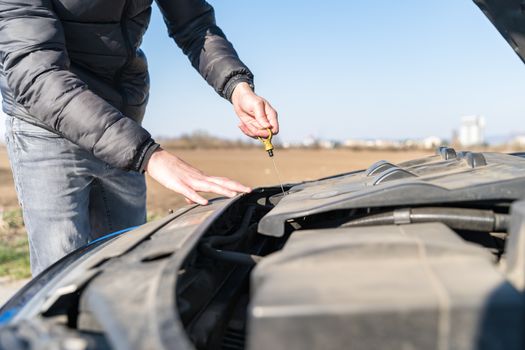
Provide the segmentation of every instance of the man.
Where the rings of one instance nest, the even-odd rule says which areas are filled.
[[[148,97],[149,84],[146,59],[139,47],[150,18],[152,0],[0,0],[0,62],[2,66],[0,80],[4,110],[7,115],[6,138],[10,160],[29,238],[32,274],[37,274],[65,254],[104,234],[146,222],[144,171],[166,187],[183,195],[187,201],[204,205],[208,202],[196,192],[203,191],[231,197],[251,190],[233,180],[205,175],[182,160],[162,149],[140,125],[143,118]],[[253,92],[253,77],[215,22],[213,8],[203,0],[155,0],[163,13],[169,34],[188,57],[194,66],[219,95],[231,101],[240,120],[239,128],[248,136],[266,136],[265,128],[278,132],[277,114],[268,102]]]

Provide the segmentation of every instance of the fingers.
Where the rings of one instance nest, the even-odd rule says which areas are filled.
[[[247,135],[251,137],[267,137],[268,133],[266,129],[262,128],[258,122],[252,117],[244,112],[240,112],[239,114],[241,121],[243,125],[243,129],[241,129]],[[241,128],[240,125],[238,126]]]
[[[227,178],[215,177],[209,177],[207,176],[201,179],[190,179],[173,189],[184,196],[186,201],[188,204],[197,203],[201,205],[209,204],[207,200],[196,192],[207,192],[216,194],[231,198],[235,196],[239,193],[247,193],[251,192],[251,189]]]
[[[230,179],[222,177],[209,177],[208,180],[217,184],[218,185],[238,193],[249,193],[251,192],[251,188],[250,188]]]
[[[241,124],[243,124],[243,128],[248,132],[247,135],[251,137],[256,137],[260,129],[259,127],[255,125],[256,121],[244,113],[241,117]]]
[[[236,196],[239,193],[247,193],[251,192],[251,189],[235,181],[222,177],[202,176],[200,177],[187,179],[183,184],[184,190],[179,192],[189,201],[204,205],[205,205],[209,202],[196,192],[205,192],[212,193],[231,198]]]
[[[250,137],[254,137],[253,133],[246,127],[244,123],[240,122],[238,126],[241,131],[246,135]]]
[[[257,100],[253,101],[249,106],[241,105],[236,107],[235,110],[243,125],[238,127],[248,136],[253,137],[269,137],[268,133],[266,129],[270,129],[273,134],[278,134],[279,129],[277,113],[273,107],[264,99],[257,97]]]
[[[230,198],[235,196],[239,193],[247,193],[251,192],[251,189],[235,181],[231,180],[227,178],[219,177],[206,176],[205,178],[197,180],[193,180],[193,183],[191,185],[192,189],[196,191],[209,192],[225,196]]]
[[[208,204],[208,200],[201,196],[194,190],[189,186],[182,185],[180,188],[174,188],[175,191],[181,194],[185,197],[186,201],[190,201],[201,205],[206,205]]]
[[[271,130],[273,134],[277,134],[279,131],[278,115],[274,108],[267,102],[265,104],[265,112],[269,122],[271,125]]]
[[[208,192],[217,194],[228,197],[233,197],[237,194],[236,192],[229,189],[216,184],[216,183],[211,182],[206,179],[207,180],[198,180],[193,182],[191,186],[194,190],[204,192]]]
[[[266,114],[265,107],[266,102],[263,100],[261,100],[255,104],[253,112],[256,121],[257,121],[261,128],[267,129],[272,127],[272,126],[269,122]]]
[[[159,152],[148,161],[148,174],[162,185],[169,189],[182,195],[188,204],[195,203],[202,205],[208,204],[208,200],[196,192],[209,192],[229,197],[233,197],[240,193],[249,193],[251,189],[229,179],[225,178],[207,176],[197,169],[175,156],[164,150]],[[250,130],[244,129],[248,132]]]

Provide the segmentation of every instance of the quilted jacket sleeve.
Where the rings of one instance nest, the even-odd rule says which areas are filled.
[[[90,151],[97,157],[116,167],[135,170],[140,170],[142,159],[153,142],[149,133],[134,121],[126,117],[117,109],[88,89],[85,83],[69,70],[70,63],[65,46],[65,40],[61,23],[53,12],[51,0],[0,0],[0,62],[10,90],[16,102],[26,108],[30,114],[71,141]]]
[[[234,87],[240,82],[246,82],[253,86],[253,76],[249,69],[241,62],[235,50],[222,31],[215,23],[214,9],[205,0],[156,0],[163,14],[169,34],[188,57],[193,66],[216,91],[223,97],[230,100]]]

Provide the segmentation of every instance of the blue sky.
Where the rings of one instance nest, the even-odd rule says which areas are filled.
[[[256,91],[268,99],[280,113],[281,141],[295,141],[311,135],[325,139],[370,138],[420,138],[432,135],[448,138],[457,126],[461,115],[480,114],[487,118],[487,135],[502,136],[525,130],[521,123],[525,114],[525,67],[500,35],[471,0],[336,1],[288,0],[211,0],[219,24],[233,43],[243,60],[256,75]],[[218,96],[193,69],[187,59],[169,37],[158,9],[154,7],[152,20],[142,46],[148,57],[152,84],[150,101],[144,125],[154,136],[174,136],[198,130],[229,138],[243,138],[237,127],[237,119],[230,104]],[[3,120],[0,124],[0,133],[3,134]]]
[[[471,0],[336,1],[212,0],[218,23],[234,44],[242,59],[255,72],[257,92],[268,99],[279,110],[283,140],[298,140],[309,135],[335,139],[358,138],[403,138],[435,135],[448,138],[463,114],[485,114],[489,135],[501,135],[525,129],[519,125],[524,115],[525,67],[496,30]],[[159,11],[155,9],[143,46],[149,60],[152,84],[151,98],[145,125],[155,135],[176,135],[200,129],[231,138],[241,137],[235,116],[229,103],[219,98],[198,75],[168,36]]]

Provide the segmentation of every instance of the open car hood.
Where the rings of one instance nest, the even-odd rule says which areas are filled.
[[[475,2],[507,41],[515,52],[522,60],[525,64],[525,3],[521,0],[473,0]]]

